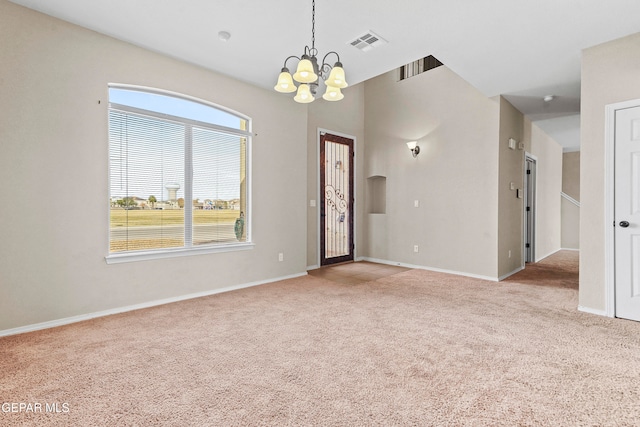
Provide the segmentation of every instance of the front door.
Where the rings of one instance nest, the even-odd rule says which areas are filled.
[[[353,221],[354,189],[354,143],[353,139],[321,132],[320,143],[320,180],[322,200],[320,204],[320,239],[321,265],[325,265],[354,260]]]
[[[616,110],[615,121],[615,174],[614,178],[615,192],[614,212],[615,268],[615,316],[623,318],[640,321],[640,107]]]

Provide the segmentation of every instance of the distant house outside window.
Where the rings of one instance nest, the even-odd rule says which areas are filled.
[[[234,250],[250,243],[250,211],[248,171],[251,136],[249,118],[238,113],[191,97],[161,91],[113,85],[109,89],[109,253],[107,261],[117,261],[122,258],[184,255],[192,252]]]

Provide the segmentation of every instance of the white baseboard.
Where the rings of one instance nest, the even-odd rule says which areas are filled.
[[[562,250],[563,249],[559,248],[545,255],[540,257],[536,257],[535,261],[536,263],[539,262],[544,259]]]
[[[363,260],[366,261],[383,264],[389,265],[400,266],[408,268],[425,270],[456,275],[497,282],[499,278],[462,272],[430,267],[399,262],[392,261],[373,258],[367,257],[363,257]]]
[[[523,270],[524,270],[525,267],[524,266],[520,266],[520,267],[514,270],[513,271],[499,277],[497,281],[501,281]]]
[[[575,251],[579,252],[580,250],[581,249],[569,248],[560,248],[548,254],[538,258],[535,261],[536,263],[539,262],[544,259],[557,253],[561,251]]]
[[[59,319],[5,330],[0,330],[0,337],[36,331],[79,322],[96,318],[162,305],[227,292],[241,289],[275,282],[307,275],[305,272],[286,276],[227,287],[169,298],[142,303],[91,313]]]
[[[584,312],[586,313],[607,317],[612,317],[614,316],[609,316],[606,311],[607,310],[599,310],[586,307],[578,305],[578,311]]]

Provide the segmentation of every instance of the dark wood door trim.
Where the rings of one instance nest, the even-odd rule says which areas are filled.
[[[354,168],[354,141],[353,139],[332,134],[328,132],[321,132],[320,137],[320,190],[321,200],[319,201],[320,213],[320,266],[350,261],[354,261],[354,251],[355,247],[354,236],[354,177],[355,173]],[[348,218],[348,227],[349,251],[348,255],[326,258],[326,219],[327,217],[325,196],[326,176],[326,166],[325,151],[326,141],[346,145],[349,147],[349,183],[349,194],[347,202]]]

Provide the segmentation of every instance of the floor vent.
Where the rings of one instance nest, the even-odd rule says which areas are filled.
[[[404,65],[399,68],[399,79],[400,81],[414,76],[424,72],[438,67],[444,64],[434,57],[430,55],[426,57],[412,62],[408,64]]]
[[[368,32],[348,43],[362,51],[368,51],[383,44],[388,42],[372,31],[369,30]]]

